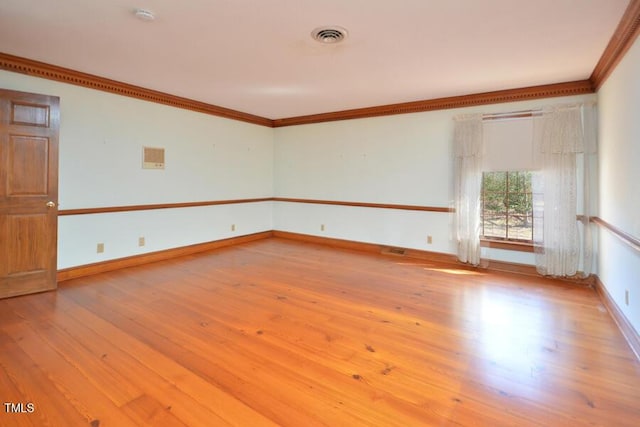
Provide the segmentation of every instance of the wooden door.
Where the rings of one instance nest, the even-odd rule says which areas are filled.
[[[56,288],[57,248],[57,200],[59,99],[55,97],[25,93],[0,89],[0,298],[48,290]]]

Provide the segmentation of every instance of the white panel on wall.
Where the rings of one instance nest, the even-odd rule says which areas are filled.
[[[453,124],[447,112],[433,112],[429,115],[411,114],[380,118],[372,118],[280,128],[275,129],[275,190],[277,196],[315,199],[423,205],[447,207],[452,199],[451,150],[451,139]]]
[[[599,93],[598,103],[599,117],[599,150],[600,200],[600,216],[617,227],[635,236],[640,236],[640,192],[637,187],[640,180],[640,122],[638,115],[640,104],[640,40],[638,39],[602,87]]]
[[[599,132],[598,150],[599,164],[599,216],[609,223],[640,240],[640,192],[637,187],[640,182],[640,122],[637,115],[640,109],[640,40],[636,38],[635,42],[598,92]],[[599,246],[598,275],[614,301],[636,330],[640,334],[640,253],[634,251],[609,232],[601,228],[599,232]],[[630,299],[629,306],[625,301],[625,291],[629,291]]]
[[[61,208],[67,208],[177,202],[188,201],[230,199],[268,196],[272,194],[272,134],[270,129],[262,127],[103,93],[92,93],[93,97],[75,93],[61,98]],[[166,165],[164,170],[154,174],[140,168],[139,152],[144,145],[164,147],[166,151]],[[90,111],[95,104],[105,106],[102,112]],[[72,127],[76,121],[82,125]]]
[[[640,334],[640,254],[625,244],[608,232],[603,230],[600,234],[601,249],[600,254],[598,275],[616,304],[634,327]],[[630,300],[627,306],[625,299],[625,291],[629,291]]]
[[[58,260],[58,268],[65,268],[145,253],[272,230],[272,202],[249,203],[196,207],[185,209],[166,209],[98,214],[59,217]],[[104,253],[97,254],[95,246],[99,243],[104,243]],[[138,247],[138,237],[145,237],[145,247]],[[235,225],[235,230],[231,230],[231,225]]]
[[[435,252],[452,253],[454,249],[451,245],[452,240],[450,235],[452,215],[447,213],[342,206],[281,202],[274,202],[275,230],[293,232],[324,237],[431,251]],[[432,236],[432,244],[427,243],[428,235]]]
[[[500,249],[483,247],[481,250],[481,257],[485,259],[497,261],[503,261],[507,262],[520,264],[535,265],[535,253],[516,251],[504,250]]]

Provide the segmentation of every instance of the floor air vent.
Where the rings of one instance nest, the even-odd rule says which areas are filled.
[[[406,251],[404,248],[390,247],[386,247],[382,249],[381,253],[384,254],[402,256],[404,256]]]

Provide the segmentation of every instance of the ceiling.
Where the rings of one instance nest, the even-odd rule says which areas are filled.
[[[587,79],[591,74],[622,17],[629,0],[284,0],[54,0],[1,0],[0,5],[0,51],[163,92],[272,119],[292,117],[343,110]],[[335,45],[321,44],[311,38],[312,29],[326,25],[338,25],[348,30],[347,40]],[[151,9],[157,18],[145,23],[133,15],[135,8]]]

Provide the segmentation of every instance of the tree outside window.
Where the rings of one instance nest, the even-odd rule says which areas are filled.
[[[532,190],[532,171],[504,171],[502,172],[484,172],[482,182],[482,227],[481,234],[483,238],[528,242],[533,242],[533,213]]]

